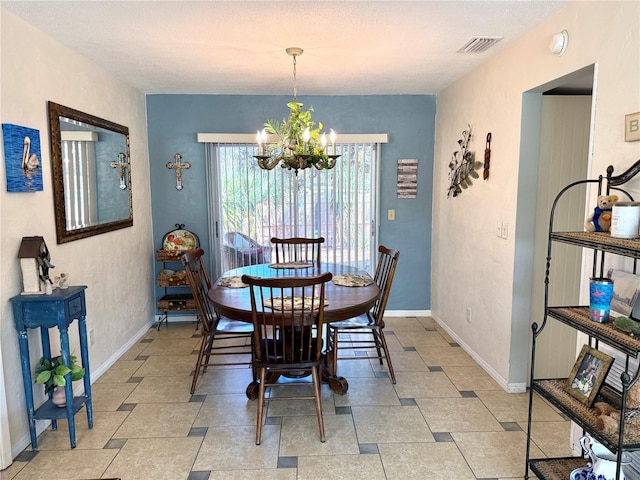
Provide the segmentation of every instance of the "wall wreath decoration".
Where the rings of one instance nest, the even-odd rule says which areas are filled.
[[[459,150],[455,151],[449,164],[449,175],[450,185],[448,189],[447,198],[458,196],[464,190],[473,184],[472,179],[477,179],[481,176],[475,171],[483,167],[483,163],[475,160],[475,156],[474,152],[469,151],[469,144],[472,137],[470,124],[467,130],[462,131],[462,138],[458,140]]]

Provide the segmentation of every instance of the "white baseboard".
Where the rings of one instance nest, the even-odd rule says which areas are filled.
[[[526,383],[510,383],[496,371],[476,352],[467,344],[444,322],[436,316],[432,316],[441,328],[446,331],[448,335],[452,337],[458,345],[476,361],[480,367],[484,370],[508,393],[522,393],[526,392]]]
[[[384,316],[389,317],[418,317],[431,316],[431,310],[385,310]]]

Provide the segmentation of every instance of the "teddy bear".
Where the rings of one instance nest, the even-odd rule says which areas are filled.
[[[600,195],[597,200],[597,204],[592,215],[587,218],[585,224],[585,230],[588,232],[606,232],[610,231],[612,206],[619,198],[615,195]]]
[[[620,411],[604,401],[600,402],[596,402],[592,411],[597,418],[595,424],[596,428],[601,431],[608,434],[617,434],[620,422]],[[625,431],[634,436],[640,435],[640,381],[630,388],[627,393],[627,397],[625,417]]]

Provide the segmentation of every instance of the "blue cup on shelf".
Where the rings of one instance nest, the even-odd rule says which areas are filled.
[[[599,323],[604,323],[608,321],[610,311],[610,307],[613,295],[613,288],[614,282],[610,278],[602,277],[592,277],[590,280],[590,300],[589,317],[590,319]]]

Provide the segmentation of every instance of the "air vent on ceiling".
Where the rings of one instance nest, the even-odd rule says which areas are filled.
[[[458,50],[457,53],[479,53],[485,51],[491,47],[496,43],[504,37],[498,36],[500,37],[474,37]]]

